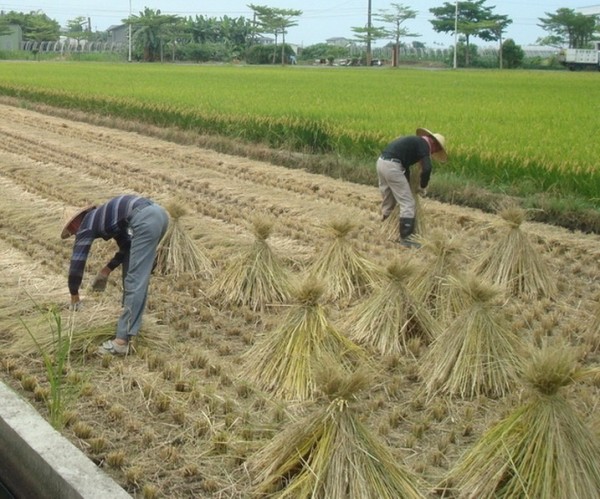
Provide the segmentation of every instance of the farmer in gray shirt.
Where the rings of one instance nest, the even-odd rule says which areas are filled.
[[[68,280],[72,310],[78,310],[81,304],[79,292],[88,255],[94,240],[100,238],[105,240],[114,239],[119,249],[112,259],[97,275],[93,285],[94,290],[104,290],[109,273],[121,264],[123,269],[123,310],[117,326],[116,339],[103,342],[99,352],[120,355],[128,354],[130,338],[139,332],[146,302],[149,283],[158,245],[167,230],[169,220],[168,215],[162,207],[148,199],[133,195],[120,195],[97,207],[93,206],[80,211],[66,224],[60,237],[66,239],[75,234]]]
[[[386,146],[377,161],[377,171],[380,191],[382,198],[382,212],[383,220],[387,219],[397,204],[400,206],[400,216],[399,220],[400,238],[399,242],[405,246],[419,246],[411,238],[415,228],[415,201],[409,184],[410,167],[419,161],[421,165],[420,187],[424,190],[428,185],[432,169],[431,157],[443,163],[448,159],[445,149],[445,138],[424,128],[417,128],[416,135],[404,136],[395,139]]]

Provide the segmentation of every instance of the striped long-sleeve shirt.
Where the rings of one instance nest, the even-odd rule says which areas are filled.
[[[73,248],[68,279],[69,292],[73,295],[77,295],[82,281],[86,263],[93,241],[98,238],[106,240],[115,239],[119,249],[107,265],[112,271],[121,264],[130,249],[130,238],[127,232],[129,218],[135,208],[151,202],[147,199],[133,195],[123,195],[114,198],[87,213],[84,217],[77,232]]]

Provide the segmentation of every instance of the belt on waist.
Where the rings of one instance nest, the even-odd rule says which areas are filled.
[[[380,159],[387,161],[390,161],[395,163],[402,164],[400,160],[396,158],[383,156],[380,156]]]

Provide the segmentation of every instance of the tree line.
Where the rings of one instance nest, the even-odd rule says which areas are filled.
[[[293,52],[284,40],[289,28],[298,25],[302,10],[275,8],[263,5],[248,4],[253,13],[252,19],[225,16],[218,18],[199,15],[186,18],[146,7],[143,11],[122,20],[123,24],[131,26],[133,55],[137,59],[147,61],[163,61],[167,57],[173,60],[212,61],[227,61],[242,59],[252,63],[287,63]],[[495,13],[495,7],[485,5],[486,0],[445,2],[439,7],[428,9],[433,17],[430,23],[436,32],[456,35],[459,45],[462,65],[469,66],[472,54],[471,41],[475,37],[488,42],[498,42],[501,62],[503,50],[509,50],[513,60],[517,45],[511,40],[503,40],[503,34],[512,21],[508,16]],[[41,11],[26,13],[12,11],[7,13],[0,12],[0,35],[10,34],[10,25],[20,25],[24,41],[44,42],[57,41],[63,36],[78,40],[107,41],[107,32],[92,32],[90,19],[80,16],[69,20],[64,28]],[[391,3],[389,8],[380,10],[371,18],[371,11],[366,26],[351,27],[354,37],[351,41],[355,45],[367,47],[367,63],[369,62],[371,43],[380,40],[389,40],[389,46],[393,49],[392,64],[397,65],[399,57],[399,49],[407,44],[406,39],[421,36],[407,28],[407,23],[418,15],[417,11],[403,4]],[[570,9],[562,8],[539,19],[541,27],[549,34],[537,43],[559,47],[584,48],[599,36],[599,16],[587,16]],[[329,46],[327,57],[344,57],[343,48]],[[413,41],[413,46],[419,47],[418,41]],[[268,38],[269,44],[262,43]]]

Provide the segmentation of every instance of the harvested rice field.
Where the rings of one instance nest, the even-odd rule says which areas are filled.
[[[421,249],[406,249],[395,243],[394,228],[380,221],[378,189],[255,161],[0,104],[0,377],[134,497],[229,498],[278,497],[366,498],[399,497],[596,497],[600,486],[600,373],[600,237],[529,222],[509,206],[492,215],[423,198],[419,199]],[[105,293],[90,290],[93,277],[115,252],[115,242],[95,241],[82,286],[83,310],[69,312],[67,277],[72,241],[59,239],[65,216],[75,208],[99,203],[122,193],[139,193],[171,208],[172,224],[177,224],[177,247],[152,276],[144,324],[133,355],[116,358],[98,357],[94,348],[112,335],[121,306],[120,269],[112,273]],[[186,257],[196,264],[186,269]]]

